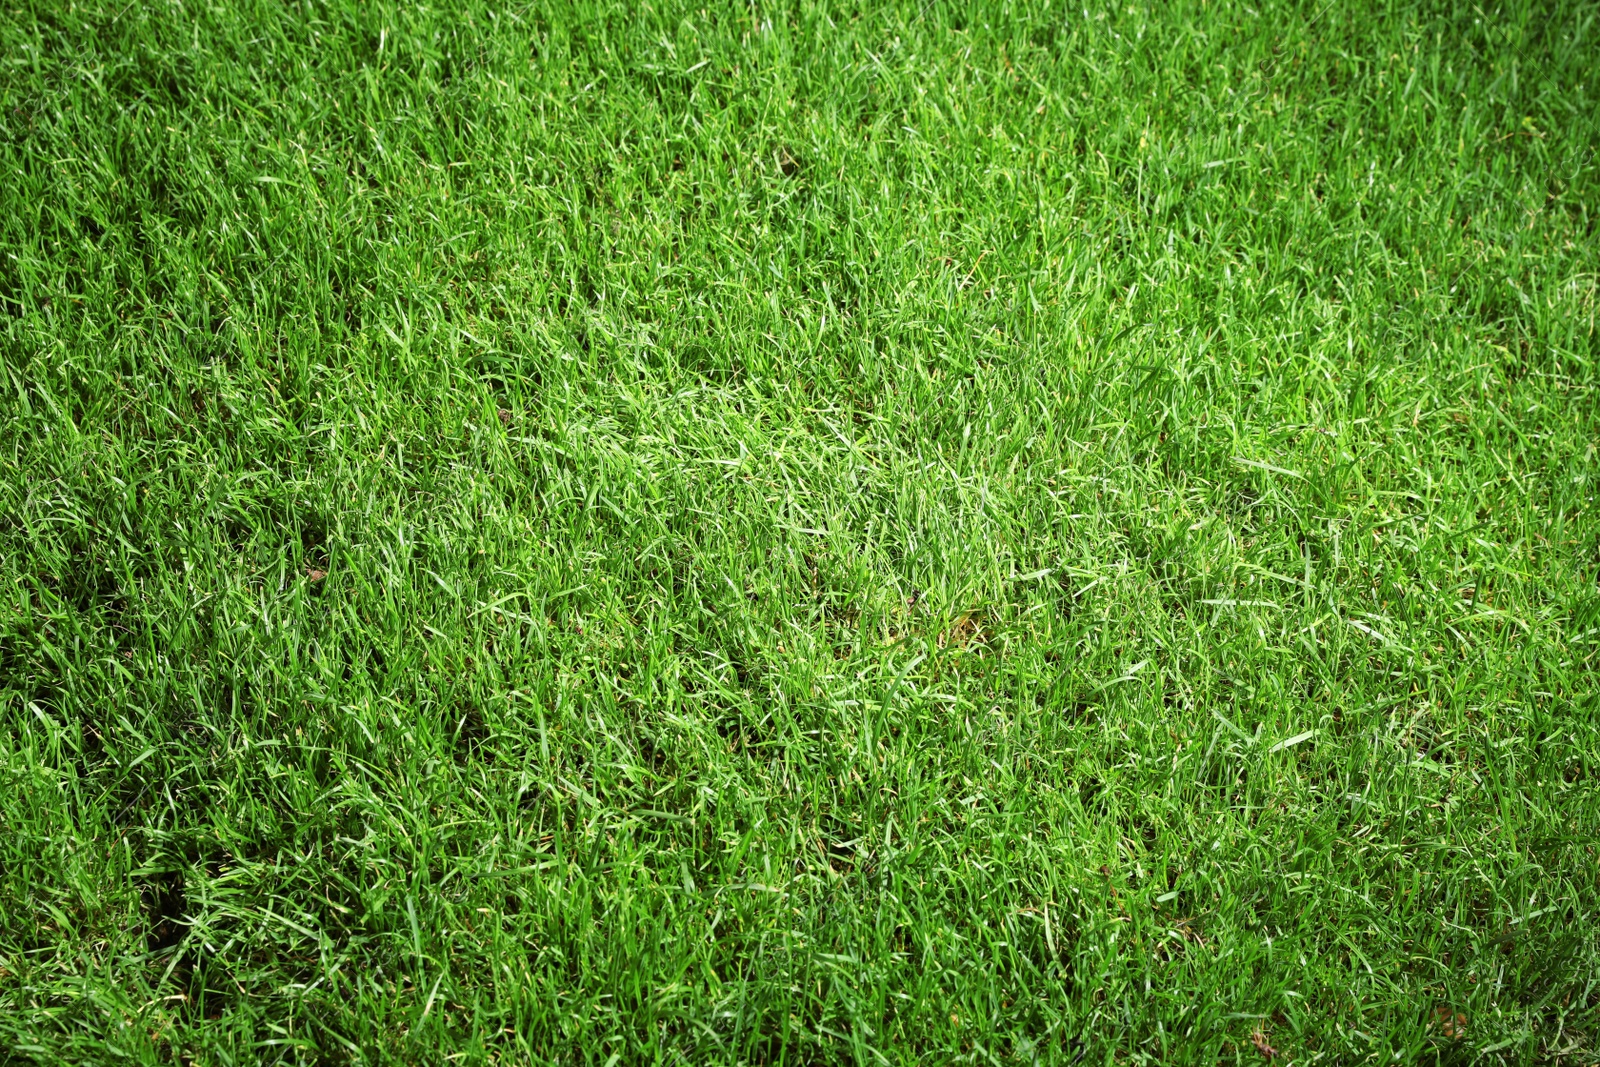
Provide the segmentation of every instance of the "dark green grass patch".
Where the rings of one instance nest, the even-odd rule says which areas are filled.
[[[1594,3],[763,6],[94,2],[0,8],[0,1037],[12,1058],[43,1063],[1261,1063],[1600,1062],[1600,509]]]

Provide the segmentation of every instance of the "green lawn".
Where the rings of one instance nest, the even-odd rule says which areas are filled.
[[[1087,1064],[1600,1063],[1600,232],[1600,3],[1153,2],[659,5],[323,0],[0,0],[0,1064]]]

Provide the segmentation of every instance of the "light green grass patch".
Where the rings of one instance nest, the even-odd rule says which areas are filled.
[[[1600,1055],[1597,348],[1596,5],[1302,4],[568,6],[254,1],[91,3],[6,6],[0,26],[0,1036],[15,1058],[43,1063],[1108,1063],[1595,1062]]]

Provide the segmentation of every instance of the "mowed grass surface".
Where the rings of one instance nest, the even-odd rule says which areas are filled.
[[[1596,5],[907,4],[900,7],[90,2],[7,5],[0,37],[0,1034],[13,1057],[45,1063],[1190,1063],[1593,1062],[1600,1056],[1600,601]]]

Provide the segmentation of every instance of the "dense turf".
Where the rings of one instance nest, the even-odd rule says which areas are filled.
[[[1497,7],[1246,3],[542,8],[528,5],[9,0],[0,25],[0,1041],[39,1063],[459,1062],[1158,1063],[1600,1060],[1600,566],[1595,3]]]

